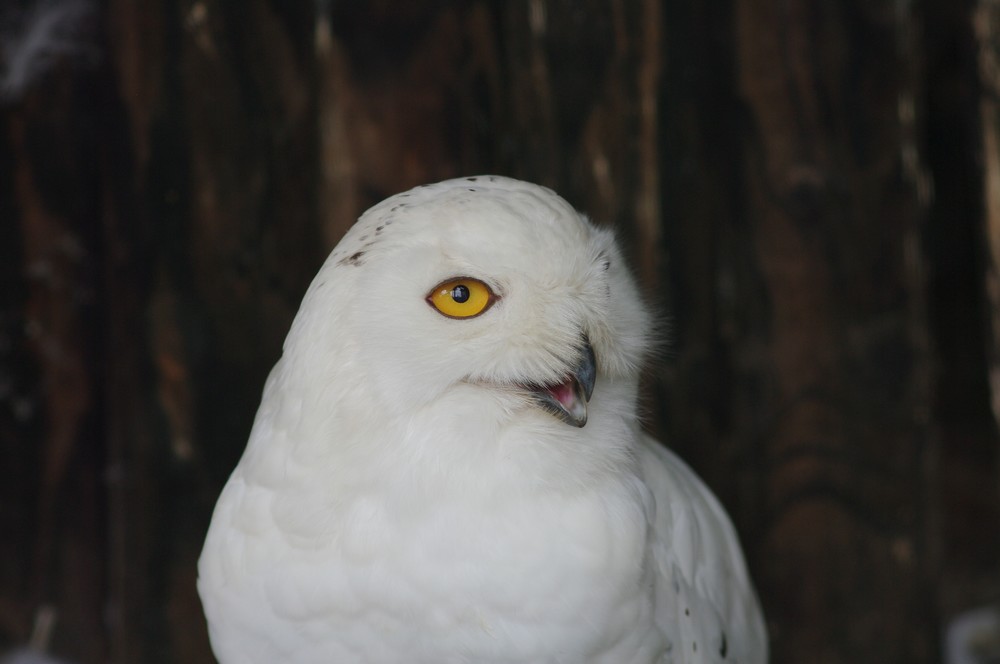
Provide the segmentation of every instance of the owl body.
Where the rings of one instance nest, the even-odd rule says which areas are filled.
[[[216,655],[222,663],[552,663],[759,662],[767,660],[763,622],[733,529],[717,501],[683,463],[640,431],[636,414],[638,371],[648,344],[650,321],[609,232],[592,226],[550,190],[505,178],[488,176],[444,182],[393,197],[366,213],[333,252],[308,291],[265,390],[246,451],[219,499],[199,566],[199,586]]]

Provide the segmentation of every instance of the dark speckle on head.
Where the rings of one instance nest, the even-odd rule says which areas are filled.
[[[358,251],[353,254],[338,261],[338,265],[349,265],[358,266],[362,264],[361,260],[364,255],[364,251]]]
[[[697,642],[693,642],[693,652],[697,652]]]
[[[602,263],[603,272],[604,271],[608,271],[610,267],[610,259],[606,257],[604,257]]]
[[[476,189],[471,187],[467,189],[469,190],[467,191],[474,192],[476,191]]]
[[[689,616],[690,614],[689,608],[685,608],[685,616]]]
[[[367,240],[368,235],[361,235],[359,239],[359,241],[363,241]]]
[[[472,182],[476,182],[478,178],[476,177],[469,177],[465,180]]]
[[[719,652],[721,657],[726,658],[728,650],[728,647],[726,635],[724,632],[721,635],[721,640]]]

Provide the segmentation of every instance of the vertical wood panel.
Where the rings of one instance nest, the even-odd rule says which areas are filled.
[[[906,129],[901,109],[913,106],[917,82],[907,64],[917,53],[904,38],[916,18],[893,3],[737,1],[738,85],[750,111],[745,143],[746,212],[753,239],[752,254],[766,289],[756,316],[768,322],[764,337],[749,343],[762,351],[743,367],[740,399],[751,405],[752,419],[741,423],[742,435],[759,436],[766,460],[767,526],[756,546],[777,661],[930,661],[935,653],[929,579],[924,576],[925,456],[931,443],[927,429],[929,350],[911,331],[924,311],[920,230],[925,209],[914,182],[906,180]]]

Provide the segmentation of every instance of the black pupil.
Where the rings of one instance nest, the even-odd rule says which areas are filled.
[[[470,292],[467,286],[461,284],[454,287],[451,292],[451,296],[456,303],[465,303],[470,298]]]

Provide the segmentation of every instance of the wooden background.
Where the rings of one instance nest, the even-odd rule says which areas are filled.
[[[194,585],[196,560],[215,498],[243,448],[263,384],[307,284],[328,251],[364,207],[413,185],[459,175],[504,173],[550,185],[598,222],[617,226],[645,288],[672,316],[672,343],[645,383],[649,427],[693,464],[723,500],[738,526],[768,616],[775,662],[939,662],[942,629],[957,612],[1000,599],[1000,446],[993,414],[1000,392],[1000,0],[515,0],[507,1],[63,0],[49,4],[70,14],[62,51],[45,59],[32,79],[10,86],[13,48],[30,23],[33,2],[11,0],[0,16],[8,76],[0,108],[0,649],[27,641],[41,606],[56,610],[50,649],[79,663],[212,662]]]

